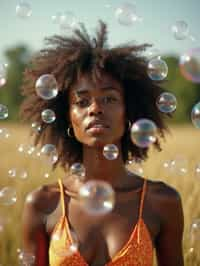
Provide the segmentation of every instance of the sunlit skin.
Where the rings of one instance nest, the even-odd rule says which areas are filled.
[[[125,102],[123,88],[117,81],[106,73],[102,73],[101,78],[94,83],[89,75],[82,75],[79,81],[74,84],[70,91],[69,98],[69,117],[75,138],[83,144],[83,161],[86,171],[85,181],[92,179],[104,180],[110,183],[115,190],[116,200],[115,208],[111,213],[96,218],[84,212],[77,199],[69,196],[68,191],[72,192],[76,195],[81,184],[76,182],[72,179],[69,183],[67,178],[62,180],[66,191],[65,196],[65,201],[69,221],[80,239],[79,251],[87,263],[91,266],[104,266],[127,242],[134,227],[138,220],[138,212],[142,186],[145,179],[126,170],[122,157],[121,146],[121,139],[125,131],[127,122],[125,108]],[[182,244],[183,224],[183,215],[181,201],[178,193],[172,188],[161,182],[148,180],[143,213],[143,218],[148,230],[157,254],[158,266],[183,266]],[[41,187],[28,195],[24,210],[23,221],[23,245],[25,250],[35,254],[37,266],[49,266],[48,257],[49,239],[56,224],[60,218],[62,213],[60,206],[60,195],[58,183]],[[119,150],[119,155],[116,160],[110,161],[105,158],[102,152],[105,144],[116,144]]]

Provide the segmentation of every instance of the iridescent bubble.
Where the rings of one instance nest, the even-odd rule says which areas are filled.
[[[71,165],[70,170],[70,174],[73,175],[77,176],[79,177],[81,181],[83,181],[85,177],[85,166],[84,168],[83,164],[79,163],[75,163]]]
[[[147,72],[149,77],[153,80],[158,81],[162,80],[166,78],[168,73],[168,67],[165,61],[160,58],[154,58],[149,61],[148,66]]]
[[[118,147],[116,145],[112,144],[109,144],[105,145],[103,149],[103,153],[104,157],[108,160],[114,160],[118,157],[119,153]]]
[[[12,168],[8,170],[8,176],[12,178],[15,178],[17,174],[17,169],[16,168]]]
[[[43,122],[47,123],[49,124],[54,122],[56,118],[55,112],[53,110],[49,109],[46,109],[42,111],[41,115]]]
[[[5,64],[4,64],[0,62],[0,87],[4,86],[6,83],[6,68]]]
[[[195,83],[200,83],[200,47],[195,48],[191,49],[183,54],[180,58],[179,65],[181,73],[186,79]]]
[[[148,119],[139,119],[132,125],[130,135],[131,133],[131,139],[133,143],[139,147],[144,148],[146,148],[156,141],[157,128],[154,122]]]
[[[0,105],[0,120],[6,119],[8,116],[8,109],[5,105],[1,104]]]
[[[67,12],[63,12],[60,16],[60,17],[59,21],[61,30],[70,30],[76,27],[78,23],[76,18],[73,12],[69,11],[65,11]]]
[[[55,146],[56,145],[50,144],[45,144],[41,149],[41,156],[43,156],[46,162],[47,161],[50,165],[51,163],[51,165],[56,163],[58,159],[58,155],[57,150]]]
[[[0,190],[0,204],[5,205],[11,205],[15,203],[16,203],[17,199],[17,197],[16,190],[14,188],[10,187],[4,187],[4,188]]]
[[[193,108],[192,107],[191,118],[192,122],[194,126],[198,129],[200,129],[200,102],[196,103],[198,104],[195,104]]]
[[[4,128],[0,128],[0,139],[6,139],[10,137],[10,133],[8,129]]]
[[[104,215],[110,212],[111,212],[114,207],[115,201],[115,194],[110,184],[104,181],[98,180],[90,180],[83,185],[82,185],[79,191],[79,199],[85,211],[92,215]]]
[[[138,21],[142,21],[142,18],[137,15],[136,10],[136,6],[134,4],[130,3],[125,3],[118,7],[117,8],[115,12],[115,16],[117,20],[121,25],[126,26],[130,26],[134,24],[134,23]]]
[[[41,76],[37,79],[35,86],[37,95],[43,99],[46,100],[50,100],[56,97],[58,93],[58,87],[57,82],[54,76],[50,74],[45,74]]]
[[[32,12],[31,7],[29,3],[24,1],[21,1],[16,7],[16,13],[18,17],[23,18],[27,18],[31,16]]]
[[[156,104],[159,110],[164,113],[171,113],[175,111],[177,106],[177,102],[176,97],[171,93],[165,92],[161,94],[157,99]]]
[[[20,251],[18,256],[19,264],[22,266],[30,266],[35,264],[35,259],[36,261],[35,255],[31,254],[33,253],[22,251]]]
[[[178,22],[177,20],[173,26],[172,24],[171,30],[175,39],[178,40],[183,40],[187,38],[188,37],[189,29],[187,22],[186,22],[183,20],[178,20]]]
[[[33,122],[31,125],[31,129],[36,133],[40,133],[42,130],[42,126],[37,122]]]

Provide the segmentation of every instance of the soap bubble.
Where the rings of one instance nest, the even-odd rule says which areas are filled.
[[[181,73],[186,79],[195,83],[200,83],[200,48],[198,47],[196,48],[191,49],[182,55],[181,55],[179,63]]]
[[[193,124],[196,128],[200,129],[200,102],[197,103],[197,105],[196,103],[192,109],[191,115],[191,119]]]
[[[161,94],[157,99],[156,104],[159,110],[164,113],[171,113],[175,111],[177,106],[177,102],[176,97],[171,93],[165,92]]]
[[[131,133],[131,139],[133,143],[139,147],[143,148],[147,148],[150,145],[156,141],[157,128],[154,122],[148,119],[139,119],[132,125],[130,135]]]
[[[6,83],[6,68],[5,64],[4,64],[0,62],[0,87],[4,86]]]
[[[30,266],[35,264],[35,259],[36,261],[35,255],[31,254],[33,253],[22,251],[20,251],[18,257],[19,262],[20,266]]]
[[[115,194],[110,184],[104,181],[100,180],[90,180],[88,181],[82,185],[79,191],[79,199],[85,211],[92,215],[102,215],[106,214],[112,210],[114,206],[115,202]]]
[[[43,122],[47,123],[49,124],[54,122],[56,118],[55,112],[53,110],[49,109],[46,109],[42,111],[41,115]]]
[[[65,11],[67,12],[63,12],[60,16],[60,17],[59,21],[61,30],[71,30],[76,27],[78,23],[76,18],[73,12],[69,11]]]
[[[0,140],[3,139],[8,139],[10,137],[10,133],[8,129],[4,128],[0,128]]]
[[[172,25],[171,30],[175,39],[178,40],[183,40],[187,38],[188,37],[189,29],[187,22],[186,22],[183,20],[179,20],[175,22],[176,23]]]
[[[41,157],[42,155],[46,162],[48,162],[50,164],[54,164],[56,163],[58,159],[58,155],[57,150],[55,146],[56,145],[50,144],[45,144],[41,149]]]
[[[147,72],[149,77],[153,80],[158,81],[162,80],[166,78],[168,73],[168,67],[165,61],[159,58],[154,58],[149,61],[148,66]]]
[[[107,144],[109,145],[105,145],[103,149],[103,153],[104,157],[108,160],[114,160],[118,157],[119,153],[118,147],[116,145],[112,144]]]
[[[40,133],[42,130],[42,126],[37,122],[33,122],[31,125],[31,127],[32,131],[36,133]]]
[[[75,163],[71,165],[70,170],[70,174],[73,175],[78,176],[79,179],[83,181],[85,177],[85,166],[84,168],[83,164],[79,163]]]
[[[60,22],[60,20],[61,12],[57,12],[56,14],[51,16],[52,22],[56,24],[59,24]]]
[[[4,188],[0,190],[0,204],[5,205],[11,205],[15,203],[16,203],[17,199],[17,197],[16,190],[14,188],[10,187],[4,187]]]
[[[193,220],[190,227],[190,236],[189,234],[190,240],[190,247],[196,249],[198,249],[199,252],[200,233],[200,219],[197,218]]]
[[[12,178],[15,178],[17,174],[17,169],[16,168],[12,168],[8,170],[8,176]]]
[[[36,92],[38,96],[45,100],[49,100],[55,98],[57,96],[58,92],[58,87],[57,82],[54,76],[50,74],[44,74],[37,79],[35,87],[36,87]]]
[[[126,26],[130,26],[134,24],[134,23],[138,21],[142,21],[142,18],[137,15],[136,12],[136,6],[134,4],[130,3],[125,3],[118,7],[117,8],[115,12],[115,16],[117,20],[121,25]]]
[[[168,171],[169,174],[173,174],[177,176],[182,176],[188,173],[189,164],[187,159],[182,155],[176,155],[175,157],[170,160],[168,160],[163,163],[163,167],[164,167],[166,171]]]
[[[195,167],[195,177],[199,178],[200,181],[200,163],[197,163]]]
[[[5,105],[1,104],[0,105],[0,120],[6,119],[8,116],[8,109]]]
[[[23,18],[27,18],[31,16],[32,12],[31,7],[29,3],[24,1],[21,1],[16,7],[16,13],[18,17]]]

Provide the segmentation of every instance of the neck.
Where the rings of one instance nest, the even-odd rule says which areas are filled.
[[[83,148],[83,162],[86,172],[86,181],[93,179],[102,180],[108,182],[114,187],[116,187],[121,186],[124,178],[127,173],[122,157],[122,153],[121,150],[120,145],[118,145],[119,153],[118,157],[114,160],[109,160],[104,157],[103,152],[103,148],[99,148],[99,147],[96,148],[87,146]]]

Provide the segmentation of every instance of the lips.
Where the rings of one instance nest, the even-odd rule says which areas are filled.
[[[104,121],[96,120],[93,121],[91,121],[86,128],[86,130],[93,128],[99,129],[108,128],[110,127],[106,124],[105,123]]]

